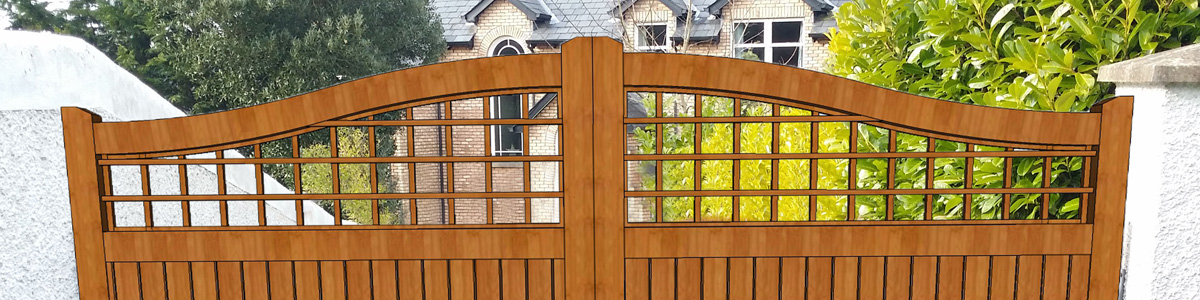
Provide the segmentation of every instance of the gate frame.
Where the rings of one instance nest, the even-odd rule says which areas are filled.
[[[567,299],[616,299],[624,297],[625,205],[622,168],[610,167],[624,164],[622,131],[610,129],[623,127],[625,91],[627,87],[678,87],[771,96],[774,89],[792,91],[798,88],[811,88],[810,99],[793,99],[832,107],[926,131],[1004,141],[1071,145],[1095,143],[1097,154],[1090,167],[1093,195],[1081,223],[1093,225],[1089,299],[1117,299],[1127,182],[1133,97],[1117,97],[1094,104],[1091,113],[1068,114],[1010,110],[953,103],[899,92],[814,72],[726,58],[624,52],[621,44],[609,38],[578,38],[564,44],[560,55],[561,99],[572,104],[562,106],[562,132],[577,132],[562,137],[563,171],[563,228],[566,292]],[[103,120],[97,115],[76,107],[63,107],[62,114],[71,210],[81,299],[106,299],[109,292],[105,263],[104,228],[112,222],[102,213],[99,159],[101,154],[139,148],[135,145],[122,148],[112,140],[120,135],[165,136],[171,132],[136,130],[147,124],[178,124],[185,121],[221,120],[226,117],[271,111],[291,107],[305,111],[320,96],[355,87],[348,84],[285,100],[265,108],[261,106],[212,115],[155,121],[123,122],[117,126],[96,127]],[[442,72],[438,77],[457,76],[454,72],[536,60],[510,57],[471,60],[397,72],[404,76]],[[757,76],[774,72],[786,75],[782,78],[812,78],[811,82],[795,81],[792,87],[730,80],[734,77]],[[983,129],[958,125],[984,123],[990,120],[1002,120],[1026,129],[1058,127],[1053,131],[1016,131],[997,126]],[[938,119],[921,117],[947,113],[959,117]],[[900,107],[881,107],[880,98],[897,103]],[[497,81],[466,79],[462,85]],[[712,66],[729,67],[721,74],[713,74]],[[516,88],[500,84],[486,88]],[[356,81],[383,80],[375,76]],[[350,101],[338,94],[337,101]],[[343,104],[337,110],[352,110]]]

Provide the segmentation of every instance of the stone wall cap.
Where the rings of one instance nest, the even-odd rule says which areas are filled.
[[[1099,67],[1098,81],[1117,83],[1200,83],[1200,44],[1195,44],[1150,55]]]

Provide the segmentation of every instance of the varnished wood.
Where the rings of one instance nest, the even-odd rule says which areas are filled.
[[[415,300],[426,299],[427,294],[425,290],[425,278],[423,261],[419,260],[401,260],[396,262],[396,287],[399,299],[410,300]]]
[[[810,257],[807,261],[807,299],[816,300],[829,300],[833,299],[833,282],[834,270],[832,257]]]
[[[785,99],[801,99],[816,106],[835,108],[839,110],[917,129],[982,139],[1012,141],[1037,144],[1076,145],[1097,144],[1100,136],[1100,119],[1098,114],[1023,111],[979,106],[968,106],[948,101],[940,101],[911,94],[874,87],[866,84],[818,72],[764,63],[749,63],[741,59],[705,56],[669,54],[630,53],[625,55],[624,83],[629,86],[666,87],[702,87],[708,90],[723,91]],[[1007,128],[976,126],[978,124],[1010,124]],[[790,83],[783,86],[779,82]],[[944,116],[935,118],[927,116]]]
[[[728,299],[733,300],[752,300],[754,291],[754,258],[745,257],[728,258],[728,281],[727,285]]]
[[[990,286],[990,299],[1005,300],[1010,300],[1015,299],[1016,294],[1017,272],[1017,256],[997,256],[992,258]]]
[[[1042,293],[1044,255],[1027,255],[1025,256],[1019,256],[1017,260],[1017,270],[1016,299],[1021,300],[1028,300],[1041,299]]]
[[[185,196],[177,195],[149,196],[103,196],[100,201],[109,202],[136,201],[141,202],[170,201],[217,200],[252,200],[256,199],[275,200],[290,200],[294,199],[317,200],[360,199],[369,197],[374,198],[403,198],[438,199],[451,197],[464,198],[475,198],[492,197],[499,198],[528,196],[533,197],[563,197],[564,193],[558,192],[505,192],[483,193],[467,193],[418,193],[396,194],[271,194],[263,195],[243,194],[221,195],[189,195]],[[1068,191],[1078,191],[1078,189]]]
[[[475,299],[476,295],[475,288],[475,269],[473,260],[449,260],[450,294],[450,299]]]
[[[728,299],[728,294],[729,258],[702,258],[702,297],[707,300],[724,299]]]
[[[287,261],[276,261],[267,263],[268,278],[270,289],[269,291],[270,299],[295,299],[295,289],[294,268],[293,262]]]
[[[218,278],[216,272],[216,263],[212,262],[194,262],[191,264],[192,278],[192,283],[193,299],[215,300],[219,299],[218,290]],[[294,286],[294,284],[289,284],[289,286]]]
[[[527,260],[527,294],[529,299],[553,299],[554,286],[553,285],[553,265],[551,260]]]
[[[76,267],[79,278],[80,300],[96,300],[106,298],[109,290],[106,275],[103,235],[104,225],[101,212],[99,170],[96,163],[97,157],[94,149],[93,124],[102,120],[99,116],[83,109],[67,107],[61,109],[66,165],[67,181],[69,189],[71,222],[74,239]]]
[[[990,286],[991,256],[967,256],[965,259],[965,268],[963,271],[964,276],[963,285],[963,299],[987,299]]]
[[[1042,295],[1042,299],[1067,299],[1069,264],[1069,256],[1061,255],[1054,255],[1052,256],[1045,256],[1043,267]]]
[[[191,299],[192,295],[192,281],[191,276],[190,263],[186,262],[168,262],[164,264],[166,275],[167,298],[171,299]],[[265,284],[265,277],[260,278]],[[264,299],[267,294],[263,294]]]
[[[483,300],[500,300],[501,285],[500,260],[475,260],[476,299]]]
[[[592,295],[582,295],[577,298],[572,295],[573,286],[570,279],[576,272],[585,272],[589,269],[594,270],[595,299],[617,299],[623,296],[622,251],[625,247],[622,228],[625,221],[625,198],[622,194],[624,178],[624,168],[613,167],[624,164],[621,155],[624,151],[625,131],[622,122],[625,112],[626,97],[621,77],[623,73],[621,62],[625,56],[622,52],[623,47],[618,41],[597,37],[592,44],[592,107],[594,127],[579,132],[592,132],[594,136],[591,146],[594,151],[592,159],[593,163],[588,169],[594,168],[594,199],[574,202],[563,201],[569,212],[571,205],[588,205],[593,209],[595,234],[592,238],[593,252],[584,252],[584,257],[594,254],[594,264],[583,270],[573,269],[570,263],[571,257],[567,256],[567,298],[572,300],[579,299],[593,299]],[[586,112],[574,112],[577,119],[586,116]],[[587,183],[567,180],[567,186]],[[567,175],[581,169],[565,168]],[[564,147],[569,147],[570,141],[563,139]],[[566,91],[567,78],[563,78],[565,97]],[[564,69],[569,69],[566,65],[567,60],[564,55]],[[564,99],[564,108],[570,105]],[[570,118],[564,114],[564,121]],[[565,51],[569,45],[564,45]]]
[[[936,158],[989,157],[1039,157],[1060,155],[1065,156],[1094,156],[1096,151],[1015,151],[1011,152],[989,151],[987,152],[938,152],[934,153],[922,152],[876,153],[790,153],[768,154],[681,154],[661,155],[635,154],[625,155],[625,160],[690,160],[694,159],[713,160],[748,159],[843,159],[866,158],[923,158],[932,157]]]
[[[139,263],[139,268],[140,274],[139,281],[141,288],[142,299],[165,299],[167,295],[165,272],[163,263]]]
[[[938,278],[938,257],[932,256],[921,256],[912,258],[911,271],[910,277],[911,281],[910,291],[912,299],[936,299]]]
[[[376,299],[399,299],[399,289],[397,286],[397,266],[396,261],[388,260],[370,260],[370,268],[372,293]]]
[[[863,257],[859,259],[858,274],[858,298],[862,300],[880,300],[884,299],[885,285],[885,257]]]
[[[910,299],[911,289],[912,269],[912,257],[886,257],[886,264],[885,295],[886,299]]]
[[[754,299],[759,300],[779,299],[781,287],[780,283],[781,267],[780,258],[755,258],[755,262],[754,267],[755,271],[754,290]]]
[[[965,257],[961,256],[943,256],[938,258],[938,262],[937,299],[954,300],[962,300],[964,295],[965,271]]]
[[[1008,255],[1028,253],[1059,254],[1088,254],[1091,246],[1086,242],[1092,231],[1090,224],[1051,225],[926,226],[878,226],[746,227],[693,227],[630,228],[626,230],[626,256],[642,258],[697,257],[827,256],[966,255]],[[736,247],[708,247],[714,245],[736,245]],[[633,245],[647,245],[652,243],[657,247],[641,247]],[[659,240],[673,241],[670,243],[653,243]]]
[[[652,259],[650,262],[650,299],[675,299],[677,286],[676,271],[676,263],[675,259]]]
[[[562,229],[491,229],[478,231],[447,229],[413,230],[408,231],[343,229],[339,230],[275,232],[271,231],[181,232],[104,232],[106,258],[112,261],[244,261],[267,260],[341,260],[364,259],[459,259],[482,258],[563,258]],[[162,245],[221,245],[221,247],[196,247],[174,251],[160,251]],[[370,242],[362,247],[315,247],[312,245],[336,245],[359,244]],[[411,245],[426,245],[420,248]]]
[[[781,266],[780,283],[781,287],[780,294],[780,299],[789,300],[798,300],[805,299],[807,288],[807,275],[806,258],[800,257],[786,257],[781,259]]]
[[[629,259],[624,261],[624,291],[625,299],[632,300],[646,300],[650,299],[651,286],[650,277],[650,260],[646,259]]]
[[[263,105],[207,115],[151,121],[98,123],[99,118],[76,108],[62,110],[81,298],[284,299],[945,299],[1114,299],[1119,267],[1132,99],[1105,100],[1088,113],[1033,112],[982,107],[929,99],[804,70],[724,58],[660,54],[623,53],[621,44],[605,38],[584,38],[563,44],[563,53],[480,59],[421,67],[374,76]],[[416,155],[414,126],[485,126],[522,124],[523,152],[516,156],[455,156],[453,129],[445,129],[446,157]],[[522,118],[415,120],[413,107],[441,104],[452,117],[449,101],[521,94]],[[1044,175],[1049,173],[1053,157],[1083,157],[1084,186],[1052,189],[1045,175],[1040,188],[1012,188],[1012,158],[1042,159]],[[484,191],[457,193],[454,181],[445,193],[417,193],[417,163],[483,162]],[[732,160],[732,190],[664,191],[663,161],[693,161],[695,181],[701,181],[704,160]],[[902,158],[923,158],[932,167],[937,159],[966,158],[964,189],[934,189],[933,167],[926,168],[926,189],[896,189],[896,164]],[[302,205],[308,200],[333,200],[333,211],[341,212],[342,200],[371,200],[371,224],[355,226],[305,224]],[[460,224],[452,212],[448,224],[418,224],[416,199],[444,199],[454,213],[457,199],[486,199],[486,224]],[[705,154],[701,151],[703,124],[733,123],[733,154]],[[337,127],[366,127],[371,144],[366,157],[338,157]],[[851,127],[848,153],[819,153],[820,122],[847,122]],[[857,189],[858,158],[887,159],[889,167],[886,189]],[[849,159],[848,190],[818,189],[818,160]],[[656,191],[624,191],[626,161],[655,161]],[[974,189],[974,158],[1005,158],[1004,187]],[[780,123],[809,122],[810,153],[780,153]],[[257,183],[251,195],[229,195],[225,189],[226,164],[253,164]],[[772,139],[769,153],[741,153],[741,123],[769,123]],[[663,154],[666,124],[691,124],[695,130],[693,154]],[[344,195],[338,172],[345,163],[370,165],[370,193]],[[770,190],[741,190],[741,160],[770,160]],[[560,162],[562,192],[532,192],[532,162]],[[263,167],[268,164],[292,164],[294,193],[265,195]],[[810,180],[806,189],[780,190],[781,159],[808,159]],[[156,195],[150,191],[150,165],[177,165],[181,195]],[[137,166],[141,171],[142,195],[112,195],[111,166]],[[531,155],[531,125],[559,126],[561,155]],[[187,183],[189,165],[217,165],[218,195],[194,195]],[[654,124],[655,154],[625,154],[628,124]],[[331,164],[331,194],[304,193],[301,164]],[[493,163],[520,163],[524,187],[518,192],[493,192]],[[383,164],[407,164],[408,190],[380,194],[376,169]],[[1048,194],[1082,194],[1079,220],[1050,220]],[[964,194],[964,220],[932,220],[934,194]],[[493,224],[492,199],[524,198],[524,224]],[[407,154],[379,158],[374,148],[377,126],[400,126],[397,144],[406,142]],[[1011,220],[1008,215],[1012,194],[1042,194],[1038,220]],[[300,157],[299,134],[329,129],[331,157]],[[888,152],[858,153],[858,124],[888,129]],[[894,221],[895,195],[924,195],[926,220]],[[979,194],[1003,194],[1002,220],[972,220],[971,205]],[[847,196],[847,220],[817,222],[816,196]],[[558,93],[560,118],[528,118],[529,93]],[[732,197],[732,220],[700,223],[702,197]],[[561,198],[561,224],[532,224],[532,198]],[[778,222],[780,196],[808,196],[810,220]],[[663,197],[691,197],[694,201],[692,222],[663,222]],[[124,201],[142,202],[146,226],[114,227],[114,204]],[[379,225],[380,200],[408,200],[410,225]],[[259,226],[228,226],[228,201],[256,201]],[[265,226],[268,200],[295,201],[296,225]],[[220,202],[221,226],[191,226],[191,201]],[[770,221],[742,222],[741,199],[750,196],[770,196]],[[626,197],[654,197],[655,223],[628,223]],[[626,91],[655,94],[654,117],[626,118]],[[886,221],[858,221],[857,207],[865,195],[886,195]],[[158,201],[182,202],[183,226],[154,225],[153,206]],[[664,92],[695,99],[695,116],[664,118]],[[731,98],[735,108],[733,116],[703,116],[701,99],[710,96]],[[896,135],[903,132],[929,140],[927,152],[897,152]],[[280,140],[292,143],[292,157],[264,158],[260,144]],[[772,116],[744,116],[739,109],[746,100],[771,104]],[[934,152],[935,140],[967,143],[968,152]],[[225,158],[223,150],[248,146],[255,148],[249,158]],[[375,114],[403,110],[405,120],[376,120]],[[811,111],[812,116],[781,116],[784,106]],[[976,145],[1003,147],[1005,151],[973,151]],[[450,165],[448,179],[469,174]],[[1006,128],[970,126],[988,122],[1009,124]],[[184,156],[217,151],[215,159]],[[491,134],[483,134],[484,146],[491,150]]]
[[[855,257],[836,257],[834,259],[832,276],[833,284],[834,299],[850,299],[857,298],[860,290],[859,283],[860,274],[858,273],[859,269],[859,258]]]
[[[241,262],[217,262],[216,266],[218,289],[218,295],[220,299],[243,299],[244,292],[243,271]]]
[[[698,195],[705,196],[759,196],[782,195],[912,195],[939,193],[966,193],[989,194],[1055,193],[1082,193],[1091,192],[1092,188],[1016,188],[1004,189],[997,188],[993,189],[890,189],[868,190],[841,190],[815,189],[793,190],[722,190],[700,191],[632,191],[626,192],[626,196],[637,197],[661,196],[672,197]],[[105,201],[135,201],[135,199],[144,200],[135,196],[114,196],[112,197],[105,197]],[[155,196],[164,199],[169,196]],[[108,200],[110,199],[122,199],[120,200]]]
[[[544,155],[537,156],[492,156],[488,157],[478,156],[432,157],[355,157],[287,158],[266,158],[254,159],[250,158],[236,159],[229,158],[225,159],[187,159],[186,162],[190,164],[287,164],[295,163],[314,164],[322,164],[381,163],[421,163],[444,162],[512,162],[535,161],[562,161],[562,156]],[[178,161],[166,161],[159,159],[131,159],[127,160],[101,160],[99,165],[169,165],[178,164]]]
[[[703,288],[702,284],[703,280],[702,259],[698,258],[682,258],[677,260],[675,268],[676,272],[675,276],[676,280],[675,287],[677,299],[701,299]]]
[[[265,299],[269,297],[270,288],[268,284],[267,262],[244,262],[242,265],[242,277],[244,284],[245,299]]]
[[[1091,210],[1093,221],[1096,225],[1092,240],[1092,246],[1089,289],[1090,299],[1101,300],[1116,300],[1118,290],[1124,222],[1129,154],[1131,134],[1133,103],[1132,97],[1119,97],[1094,106],[1095,112],[1100,112],[1103,116],[1101,126],[1104,133],[1100,139],[1099,153],[1092,166],[1095,171],[1096,191]]]
[[[184,118],[112,123],[97,127],[97,140],[96,149],[98,153],[125,153],[154,152],[190,148],[269,135],[309,125],[315,120],[327,120],[367,109],[426,98],[475,91],[557,86],[561,84],[560,76],[545,76],[561,73],[558,54],[509,56],[468,60],[423,66],[391,72],[343,83],[334,88],[324,89],[293,97],[283,101],[276,101],[241,109]],[[449,77],[441,76],[435,80],[428,80],[429,74],[457,74]],[[142,136],[137,140],[121,139],[126,136]],[[242,122],[238,120],[257,120],[257,122]],[[206,124],[223,124],[223,126],[210,126]]]

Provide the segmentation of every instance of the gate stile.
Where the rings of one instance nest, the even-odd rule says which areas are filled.
[[[79,108],[62,109],[81,299],[942,299],[1116,299],[1128,163],[1132,98],[1122,97],[1099,102],[1090,113],[1035,112],[983,107],[919,97],[806,70],[726,58],[647,53],[623,53],[621,44],[606,38],[578,38],[563,45],[563,53],[496,57],[437,64],[373,76],[271,103],[214,114],[151,121],[107,122]],[[460,135],[476,134],[491,148],[493,126],[521,125],[525,146],[536,129],[557,137],[557,152],[499,156],[487,151],[461,156]],[[531,100],[523,101],[521,118],[505,119],[484,113],[460,118],[479,104],[487,112],[490,96],[558,94],[556,113],[527,115]],[[369,225],[344,224],[340,215],[327,225],[306,218],[301,200],[326,201],[334,210],[369,203]],[[1047,175],[1032,183],[1015,178],[1013,167],[1027,161],[1042,174],[1055,174],[1056,164],[1083,160],[1079,181],[1062,183]],[[295,192],[273,193],[262,172],[269,166],[292,170]],[[340,135],[368,135],[369,155],[339,155]],[[430,128],[445,135],[444,153],[422,156],[418,134]],[[444,166],[446,191],[421,190],[422,166]],[[691,188],[664,187],[664,168],[690,164]],[[317,193],[300,189],[312,168],[329,168],[330,191]],[[217,190],[204,195],[187,171],[203,166],[216,170]],[[1051,211],[1048,198],[1077,199],[1078,217],[1061,219]],[[897,165],[923,161],[920,180],[899,188]],[[223,183],[237,170],[253,170],[255,183],[240,194]],[[493,165],[510,165],[524,172],[521,188],[511,190],[492,183],[509,175]],[[709,149],[701,145],[702,131],[729,130],[728,148]],[[1002,181],[976,183],[980,164],[1003,161]],[[349,170],[366,165],[370,174],[369,192],[352,191]],[[389,134],[407,147],[392,155],[377,152],[377,133]],[[448,207],[444,224],[423,224],[427,202]],[[313,155],[300,149],[312,135],[330,140],[327,156]],[[934,181],[937,176],[959,176],[934,167],[946,163],[965,166],[956,186]],[[532,202],[561,204],[551,220],[533,219]],[[632,146],[629,127],[650,132],[655,142],[646,149]],[[702,170],[719,167],[733,175],[718,189],[699,182],[716,179]],[[1038,211],[1010,216],[1010,204],[1039,198]],[[629,114],[628,99],[651,99],[646,116]],[[557,186],[543,186],[529,175],[536,166],[558,166],[543,169]],[[486,184],[454,180],[480,164]],[[379,167],[398,177],[396,190],[381,190]],[[866,150],[867,136],[885,133],[885,149]],[[177,192],[155,190],[154,179],[167,173]],[[848,134],[825,146],[818,137],[844,127]],[[740,177],[753,166],[770,172],[767,180]],[[289,146],[291,154],[264,153],[268,142]],[[295,219],[285,224],[268,214],[282,207]],[[983,202],[1003,203],[998,214],[983,215]],[[196,213],[207,207],[218,213],[218,221],[205,221]],[[923,207],[918,215],[898,215],[901,204]],[[743,135],[755,129],[770,135],[742,144]],[[181,216],[179,222],[154,223],[165,211]],[[883,173],[863,173],[863,164],[887,165]],[[668,206],[690,210],[686,218],[665,214]],[[919,152],[896,142],[917,135]],[[664,144],[664,139],[689,140],[687,150]],[[129,173],[140,188],[113,184]],[[448,117],[433,119],[420,116],[430,107]],[[504,209],[518,211],[512,224],[501,220]],[[482,219],[459,213],[473,208],[487,211]],[[935,207],[961,198],[961,210]],[[685,138],[669,130],[691,127],[694,135]],[[408,220],[385,225],[386,212]],[[801,147],[780,142],[808,135]],[[249,156],[241,159],[230,150],[240,148]],[[174,166],[179,172],[150,172]],[[780,214],[793,206],[800,215]],[[714,106],[726,114],[705,113]]]

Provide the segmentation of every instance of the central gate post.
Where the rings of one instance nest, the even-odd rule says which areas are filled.
[[[624,234],[625,208],[624,185],[626,167],[623,156],[626,143],[626,128],[623,123],[626,111],[626,94],[624,90],[623,44],[609,38],[593,38],[593,65],[594,149],[594,162],[598,167],[595,171],[594,185],[595,197],[596,298],[601,300],[624,299],[624,257],[625,241]]]
[[[566,300],[595,300],[595,256],[593,172],[594,168],[592,135],[594,124],[592,75],[593,71],[592,39],[576,38],[562,45],[561,61],[562,93],[560,100],[563,124],[562,135],[564,182],[563,216],[562,220],[564,228],[565,292]]]
[[[565,295],[569,300],[622,299],[624,290],[624,167],[623,159],[625,140],[623,121],[625,106],[623,75],[623,46],[617,41],[607,38],[575,38],[562,46],[562,87],[563,147],[565,176],[563,213],[565,261]]]

